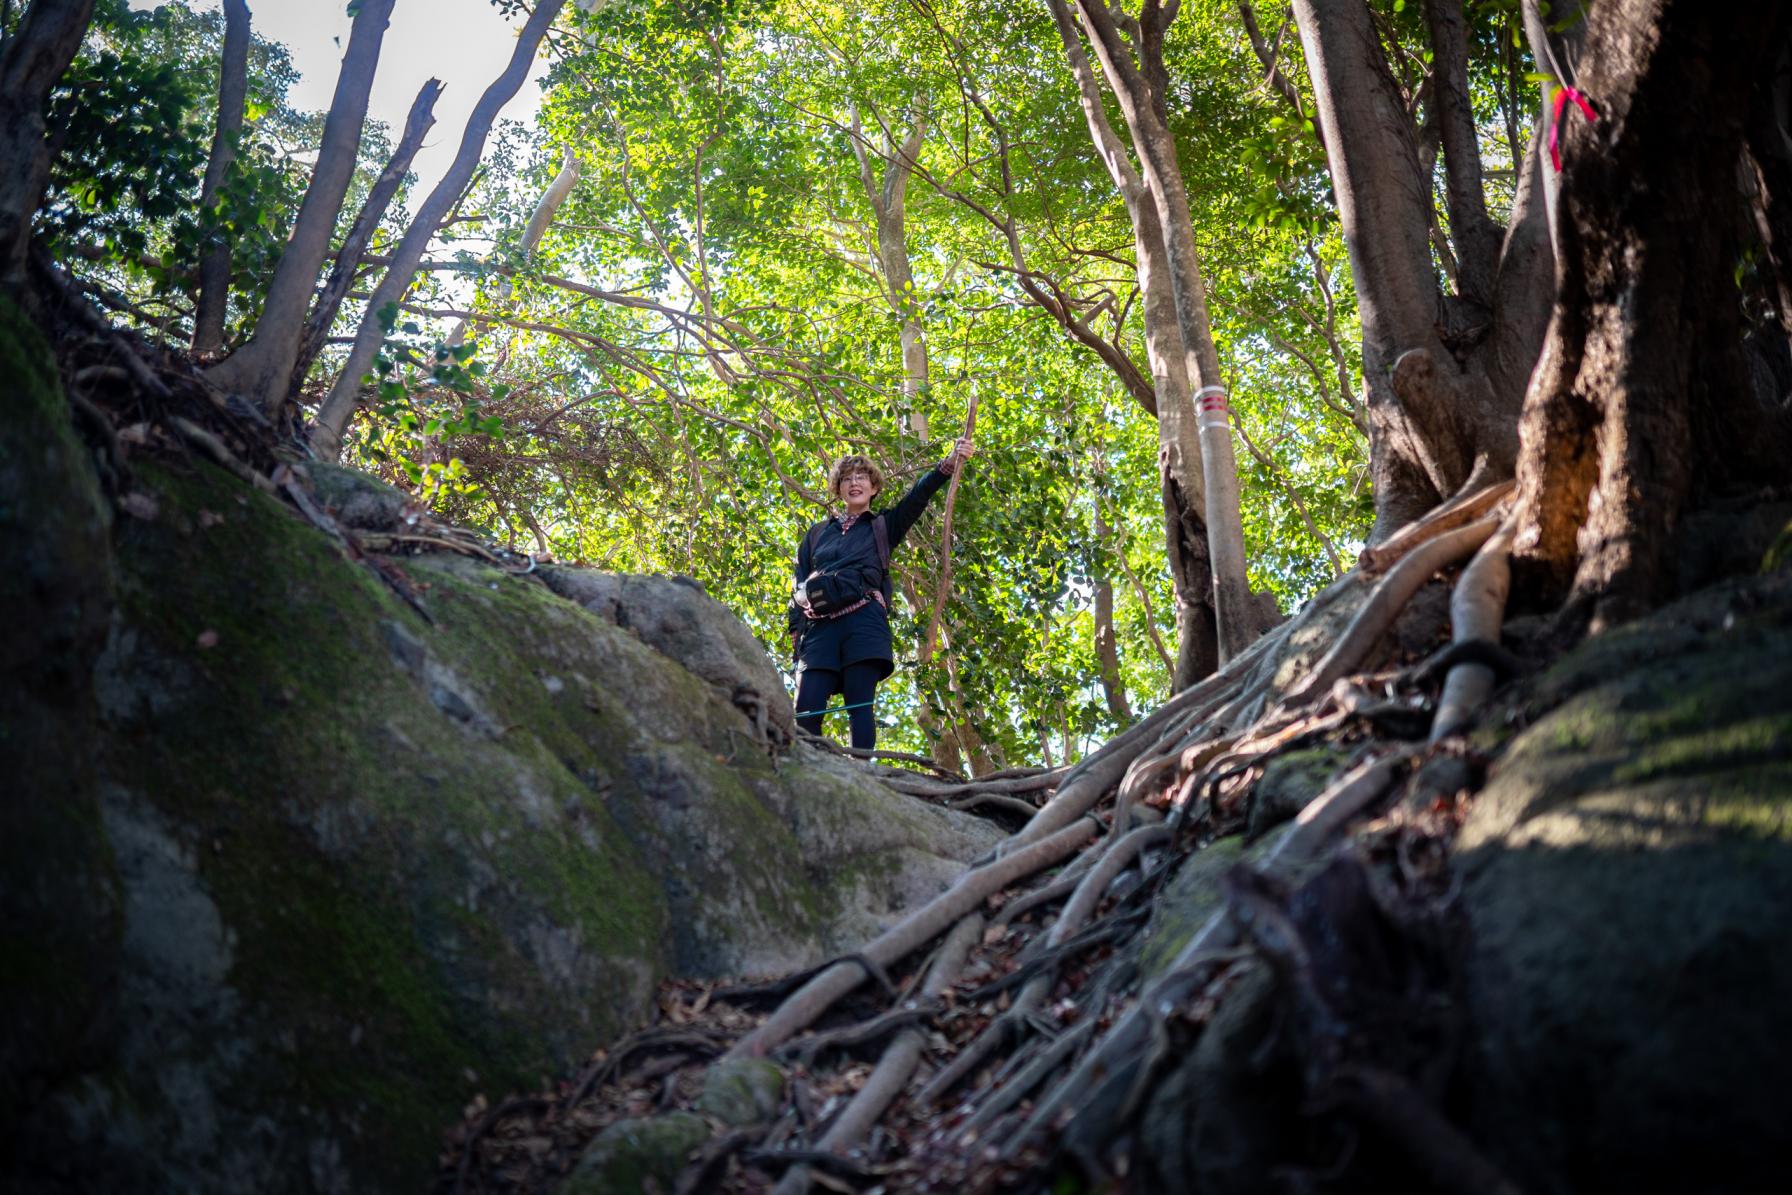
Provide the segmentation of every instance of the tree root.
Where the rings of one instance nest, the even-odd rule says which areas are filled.
[[[1480,548],[1459,580],[1451,599],[1453,644],[1480,643],[1497,645],[1511,580],[1509,559],[1513,528],[1510,520]],[[1481,662],[1460,662],[1450,667],[1439,699],[1430,737],[1433,743],[1466,730],[1475,721],[1497,681],[1493,669]]]
[[[1169,841],[1172,832],[1165,826],[1141,827],[1112,842],[1098,854],[1088,872],[1076,883],[1066,908],[1042,942],[1046,953],[1030,961],[1009,976],[970,995],[971,1000],[986,998],[1024,981],[1026,986],[1011,1006],[926,1087],[919,1097],[924,1104],[934,1105],[1023,1027],[1046,997],[1055,982],[1059,962],[1116,934],[1118,927],[1096,927],[1087,934],[1078,934],[1102,895],[1124,867],[1146,848]]]
[[[966,874],[950,889],[867,945],[863,955],[881,965],[888,966],[939,935],[997,891],[1036,871],[1062,860],[1089,840],[1097,832],[1088,822],[1077,821],[1048,836]],[[859,985],[864,976],[860,967],[836,963],[808,982],[730,1051],[729,1057],[760,1057],[821,1016],[838,998]]]
[[[712,1058],[722,1054],[726,1043],[708,1034],[680,1028],[654,1027],[636,1033],[622,1042],[602,1060],[590,1065],[573,1086],[567,1101],[569,1105],[576,1105],[623,1070],[630,1058],[644,1051],[678,1051],[692,1056]]]
[[[1006,903],[990,922],[991,930],[1003,928],[1022,916],[1042,906],[1066,897],[1074,890],[1081,877],[1096,860],[1097,856],[1091,852],[1082,853],[1057,877],[1042,887]]]
[[[1447,531],[1417,547],[1389,571],[1328,652],[1285,700],[1290,707],[1307,704],[1330,690],[1333,684],[1357,666],[1411,597],[1436,572],[1470,555],[1492,536],[1500,523],[1497,516],[1488,516],[1455,530]]]
[[[1519,1188],[1485,1157],[1467,1137],[1454,1127],[1411,1082],[1393,1072],[1358,1066],[1338,1072],[1329,1091],[1348,1112],[1398,1146],[1429,1176],[1435,1189],[1474,1195],[1520,1195]]]
[[[1017,798],[988,793],[981,793],[950,802],[947,807],[959,812],[971,812],[984,808],[1017,816],[1027,821],[1036,814],[1038,807]]]
[[[712,1140],[699,1151],[696,1159],[681,1172],[673,1190],[673,1195],[705,1195],[717,1189],[717,1182],[731,1157],[755,1145],[763,1143],[769,1132],[767,1125],[760,1125],[739,1129]]]
[[[926,1043],[926,1034],[913,1028],[905,1030],[888,1048],[870,1077],[817,1143],[818,1150],[837,1154],[860,1142],[907,1085],[919,1062]],[[920,994],[924,1000],[937,1001],[950,989],[983,928],[982,917],[973,913],[955,925],[929,969]],[[802,1195],[809,1187],[809,1173],[806,1166],[793,1167],[774,1190],[774,1195]]]
[[[779,1060],[796,1059],[808,1066],[826,1051],[864,1046],[891,1036],[933,1016],[942,1007],[935,1001],[911,1002],[862,1022],[834,1030],[806,1035],[785,1044],[772,1053]]]
[[[531,1109],[545,1108],[550,1102],[546,1098],[534,1096],[508,1098],[490,1110],[475,1127],[462,1145],[463,1151],[454,1186],[455,1195],[460,1195],[468,1189],[467,1184],[480,1141],[504,1118]]]
[[[1447,532],[1479,521],[1514,492],[1517,484],[1513,481],[1504,481],[1467,493],[1462,493],[1397,531],[1381,544],[1364,550],[1359,556],[1358,567],[1360,572],[1370,574],[1382,572],[1425,543]]]
[[[1010,795],[1040,791],[1054,787],[1058,779],[1050,773],[1031,777],[1025,777],[996,781],[974,780],[962,783],[944,783],[916,775],[905,777],[886,776],[880,778],[887,785],[907,794],[934,797],[954,797],[977,793]]]
[[[1002,1085],[970,1118],[963,1127],[965,1132],[981,1132],[1038,1086],[1084,1045],[1096,1028],[1096,1022],[1089,1020],[1061,1035],[1017,1075]]]
[[[278,494],[278,489],[270,479],[243,462],[217,437],[184,417],[174,415],[169,421],[182,438],[209,458],[241,480],[268,494]]]
[[[1186,993],[1193,962],[1198,956],[1234,946],[1238,938],[1226,912],[1215,913],[1179,952],[1167,975],[1146,991],[1129,1011],[1116,1021],[1102,1040],[1052,1092],[1040,1100],[1028,1121],[1010,1140],[1004,1155],[1011,1157],[1046,1130],[1055,1127],[1058,1119],[1105,1077],[1135,1073],[1136,1062],[1161,1023]],[[1307,806],[1264,861],[1265,869],[1289,870],[1312,858],[1338,826],[1392,787],[1397,766],[1413,754],[1403,749],[1353,769]],[[1107,1103],[1110,1113],[1122,1109]]]

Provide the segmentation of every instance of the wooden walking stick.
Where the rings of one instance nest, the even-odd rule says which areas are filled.
[[[954,470],[948,486],[944,512],[941,570],[935,592],[932,613],[923,642],[923,654],[930,657],[937,646],[937,638],[945,601],[949,593],[952,565],[952,519],[956,495],[966,462],[961,460]],[[974,433],[978,402],[977,395],[970,397],[963,439],[970,440]]]

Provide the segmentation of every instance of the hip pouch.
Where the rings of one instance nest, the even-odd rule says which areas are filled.
[[[804,582],[804,588],[809,600],[809,608],[816,617],[826,618],[859,601],[864,595],[856,581],[835,573],[816,573]]]

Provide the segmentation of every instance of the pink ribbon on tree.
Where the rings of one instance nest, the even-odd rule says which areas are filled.
[[[1571,100],[1591,124],[1599,121],[1599,115],[1586,97],[1574,87],[1563,85],[1556,90],[1553,105],[1553,111],[1548,141],[1549,150],[1553,167],[1558,174],[1562,168],[1561,155],[1559,145],[1559,130],[1566,105]]]

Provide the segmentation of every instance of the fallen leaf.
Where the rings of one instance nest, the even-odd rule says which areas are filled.
[[[152,496],[141,491],[132,491],[119,499],[119,507],[132,517],[145,521],[152,521],[159,516],[159,504]]]

